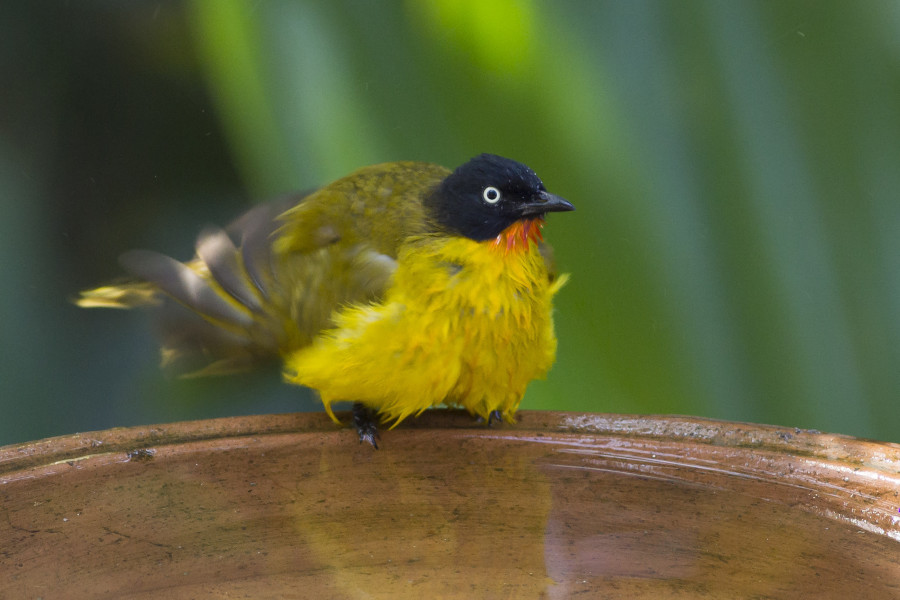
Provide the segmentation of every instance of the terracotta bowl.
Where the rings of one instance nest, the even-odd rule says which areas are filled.
[[[433,411],[382,436],[382,450],[359,445],[351,431],[338,429],[319,413],[225,419],[80,434],[0,448],[0,598],[446,598],[900,598],[900,446],[808,431],[679,417],[523,412],[518,425],[488,428],[455,411]]]

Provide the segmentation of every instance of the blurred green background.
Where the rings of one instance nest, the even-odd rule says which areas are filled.
[[[729,3],[711,1],[316,1],[78,2],[35,0],[0,4],[0,401],[0,444],[108,427],[247,413],[320,409],[307,393],[282,384],[277,371],[208,380],[167,380],[159,373],[150,319],[139,313],[78,310],[68,302],[79,290],[121,275],[115,258],[126,249],[145,246],[187,259],[196,233],[207,223],[225,224],[253,202],[330,181],[362,165],[408,158],[454,166],[483,151],[507,155],[532,165],[550,189],[577,204],[577,213],[551,216],[545,232],[571,282],[558,297],[559,359],[548,380],[531,385],[522,408],[631,413],[679,413],[820,429],[893,441],[900,436],[900,3],[788,0]]]

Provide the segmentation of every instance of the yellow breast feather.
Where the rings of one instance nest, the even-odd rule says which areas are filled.
[[[485,419],[496,410],[510,423],[530,380],[543,377],[555,360],[556,344],[552,318],[552,298],[567,279],[562,276],[551,283],[544,260],[533,241],[525,239],[523,247],[510,250],[511,244],[475,241],[458,237],[424,236],[403,247],[389,292],[382,302],[345,307],[334,316],[335,327],[323,333],[309,346],[289,355],[284,362],[287,380],[317,389],[329,414],[334,418],[331,403],[344,400],[359,402],[377,411],[385,421],[397,423],[432,406],[443,404],[462,407]]]

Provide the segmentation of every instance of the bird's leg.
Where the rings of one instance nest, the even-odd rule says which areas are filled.
[[[352,413],[353,423],[358,434],[360,443],[364,442],[368,442],[376,449],[378,449],[377,441],[380,437],[377,430],[376,412],[364,406],[362,403],[357,402],[353,404]]]
[[[498,410],[494,410],[489,413],[487,420],[481,416],[477,416],[476,421],[477,423],[481,424],[486,422],[487,426],[491,427],[495,421],[498,422],[502,422],[502,413]]]

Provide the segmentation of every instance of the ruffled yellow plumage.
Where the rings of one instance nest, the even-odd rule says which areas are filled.
[[[479,242],[460,237],[424,236],[408,242],[401,251],[391,285],[383,302],[348,306],[336,313],[334,328],[324,332],[310,345],[285,357],[285,371],[288,381],[317,389],[332,419],[331,403],[342,400],[361,402],[395,424],[430,407],[443,404],[462,407],[485,419],[496,410],[510,423],[530,380],[543,377],[555,360],[556,344],[552,316],[552,297],[565,282],[565,276],[551,282],[544,259],[533,240],[527,239],[511,251],[507,243]]]

